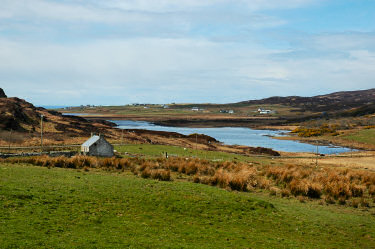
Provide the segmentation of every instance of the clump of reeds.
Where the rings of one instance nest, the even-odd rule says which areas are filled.
[[[343,205],[348,203],[348,199],[361,197],[364,200],[369,199],[370,197],[375,195],[375,174],[371,172],[346,169],[344,170],[335,170],[328,168],[316,169],[312,167],[287,165],[288,166],[271,166],[265,168],[266,176],[270,179],[277,185],[289,190],[294,196],[303,196],[311,198],[320,198],[324,195],[325,202],[330,204],[336,202]],[[369,205],[363,204],[364,207]]]
[[[161,164],[157,160],[156,162],[152,161],[144,161],[143,163],[139,165],[138,170],[139,173],[141,177],[146,178],[150,178],[159,180],[164,181],[170,181],[171,177],[170,170],[161,168]]]
[[[152,170],[151,173],[151,178],[163,181],[170,181],[171,179],[170,171],[169,170],[161,169],[155,169],[157,170]]]
[[[312,182],[306,179],[298,180],[300,179],[294,178],[288,185],[291,192],[294,196],[306,196],[312,198],[320,198],[320,197],[322,193],[323,186],[321,184]]]

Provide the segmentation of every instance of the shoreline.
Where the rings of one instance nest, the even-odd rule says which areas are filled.
[[[148,122],[157,125],[167,127],[196,128],[220,128],[229,127],[248,128],[258,130],[269,130],[278,131],[276,130],[289,131],[293,130],[299,126],[297,125],[284,124],[286,125],[278,124],[283,120],[279,118],[261,117],[230,117],[215,119],[213,116],[205,119],[199,118],[191,118],[193,119],[186,118],[174,117],[170,118],[162,117],[129,116],[119,115],[97,114],[83,113],[77,113],[77,116],[79,116],[89,120],[97,120],[99,119],[109,121],[119,120],[140,121]],[[306,144],[324,146],[331,146],[366,151],[366,150],[370,151],[375,149],[365,145],[346,142],[335,138],[323,137],[314,137],[306,138],[295,136],[285,136],[281,137],[277,136],[272,136],[273,139],[295,141]],[[269,124],[273,122],[276,124]]]
[[[319,148],[323,153],[327,155],[335,155],[350,152],[351,148],[343,146],[339,146],[334,144],[332,144],[326,141],[319,141],[319,146],[325,148]],[[243,144],[237,143],[238,146],[258,147],[272,148],[272,150],[276,150],[280,153],[305,153],[309,154],[316,149],[308,149],[304,151],[300,151],[297,149],[294,151],[282,150],[283,145],[276,145],[272,147],[265,145],[261,143],[256,144]],[[283,137],[272,135],[261,135],[266,136],[272,139],[285,140],[293,140],[296,142],[303,144],[307,144],[315,146],[316,142],[312,143],[312,142],[297,140],[299,139],[282,139]],[[235,143],[221,140],[224,139],[218,135],[218,136],[208,133],[208,134],[203,131],[197,131],[200,133],[208,135],[213,137],[221,142],[225,145],[230,146]],[[156,128],[152,129],[148,129],[146,126],[141,128],[124,128],[127,129],[138,129],[142,130],[152,131],[159,130]],[[273,127],[275,131],[279,131],[280,133],[285,135],[285,131],[291,131],[286,129],[283,130],[277,129],[279,127]],[[336,152],[334,148],[337,148],[337,150],[346,150],[342,151]],[[252,128],[252,130],[266,130],[264,129],[256,129]],[[179,132],[178,130],[176,131],[167,131],[170,132]],[[190,128],[189,126],[184,128]],[[330,146],[333,149],[329,149]],[[180,128],[179,126],[175,128]],[[236,128],[235,126],[231,128]],[[293,150],[293,147],[290,149]],[[264,143],[267,144],[267,142]],[[209,127],[212,128],[214,127]],[[249,127],[244,127],[247,128]],[[224,136],[225,138],[225,133]]]

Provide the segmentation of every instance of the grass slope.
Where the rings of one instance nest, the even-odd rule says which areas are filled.
[[[143,155],[147,157],[158,157],[163,156],[167,152],[169,156],[189,157],[193,157],[210,160],[215,160],[232,161],[234,160],[247,162],[252,161],[261,161],[266,159],[259,159],[259,157],[252,157],[231,153],[215,151],[199,150],[189,148],[185,148],[177,146],[163,145],[139,144],[126,144],[128,145],[115,146],[115,150],[121,153],[127,152],[127,153],[139,155]]]
[[[375,129],[364,129],[355,133],[348,135],[342,137],[343,139],[351,141],[363,143],[368,144],[375,145]]]
[[[74,170],[17,165],[0,164],[0,248],[167,248],[338,248],[375,248],[375,219],[373,215],[348,208],[330,207],[321,206],[257,194],[230,192],[214,187],[186,182],[161,182],[137,178],[126,173],[118,174],[103,172],[81,172]]]

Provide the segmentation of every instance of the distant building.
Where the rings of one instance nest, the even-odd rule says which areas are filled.
[[[276,112],[271,110],[266,110],[259,108],[258,110],[259,114],[272,114]]]
[[[220,110],[220,113],[226,113],[233,114],[234,112],[234,110]]]
[[[198,107],[194,107],[190,110],[195,111],[199,111],[199,108]]]
[[[93,156],[110,157],[114,156],[114,152],[113,147],[103,136],[99,135],[100,136],[94,135],[81,145],[81,152],[85,155]]]

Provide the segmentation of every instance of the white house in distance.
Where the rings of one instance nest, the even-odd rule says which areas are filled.
[[[102,135],[94,135],[81,145],[81,152],[85,155],[93,156],[110,157],[114,156],[114,152],[113,147]]]
[[[271,114],[276,113],[274,111],[270,110],[265,110],[261,108],[258,109],[259,114]]]

